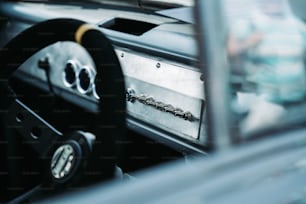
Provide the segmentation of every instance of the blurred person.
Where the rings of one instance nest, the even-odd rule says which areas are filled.
[[[305,55],[306,51],[306,28],[304,24],[293,15],[289,6],[287,0],[254,0],[255,3],[249,16],[238,20],[230,26],[227,48],[230,61],[235,72],[243,75],[247,85],[251,84],[255,86],[246,86],[242,88],[242,92],[237,93],[238,103],[243,107],[249,110],[248,116],[244,122],[245,129],[255,129],[261,126],[268,126],[275,122],[285,111],[285,107],[305,101],[306,91]],[[243,90],[245,87],[254,89]]]

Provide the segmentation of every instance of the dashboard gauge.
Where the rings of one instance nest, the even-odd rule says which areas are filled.
[[[97,100],[101,99],[100,98],[97,93],[95,83],[95,79],[96,73],[94,68],[90,66],[82,65],[79,61],[71,59],[69,60],[68,60],[64,66],[62,77],[64,85],[68,88],[76,88],[76,91],[83,95],[90,95],[96,99]]]
[[[81,68],[78,74],[77,83],[77,87],[80,93],[83,94],[88,94],[92,92],[93,88],[93,84],[94,80],[93,81],[94,75],[90,69],[89,67],[85,66]]]
[[[77,76],[76,75],[78,67],[78,63],[77,62],[73,60],[69,60],[66,64],[64,69],[63,76],[63,81],[65,85],[65,86],[70,87],[75,87],[76,85],[76,80]]]

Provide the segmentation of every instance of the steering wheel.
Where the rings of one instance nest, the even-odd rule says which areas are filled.
[[[111,178],[114,174],[116,159],[116,139],[124,134],[125,124],[125,92],[123,76],[119,62],[110,42],[96,27],[79,20],[69,19],[55,19],[39,23],[26,30],[10,41],[0,52],[0,115],[4,129],[18,133],[20,139],[38,155],[43,173],[41,177],[41,183],[54,187],[72,185],[82,178],[83,183],[94,182],[107,178]],[[60,41],[70,41],[75,42],[83,46],[92,58],[97,72],[95,83],[97,89],[97,93],[100,97],[98,111],[88,111],[54,95],[46,101],[54,101],[61,107],[65,107],[65,113],[52,111],[51,107],[39,101],[39,107],[32,107],[24,102],[22,97],[11,88],[10,77],[20,66],[24,62],[34,54],[47,46]],[[10,150],[15,144],[10,135],[0,135],[2,148],[7,150],[0,152],[6,161],[0,161],[9,165],[0,170],[7,170],[6,181],[1,178],[2,187],[1,192],[5,192],[10,184],[10,178],[15,176],[11,171],[9,154]],[[41,62],[47,73],[57,67],[50,67],[47,62]],[[18,165],[28,165],[23,163]]]

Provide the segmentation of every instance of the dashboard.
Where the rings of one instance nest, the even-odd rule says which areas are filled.
[[[156,13],[125,8],[107,6],[97,9],[96,5],[80,3],[35,3],[13,2],[0,2],[0,46],[3,46],[23,30],[45,20],[59,18],[69,18],[78,19],[77,31],[85,25],[80,20],[93,24],[110,39],[114,52],[110,49],[112,62],[107,64],[98,58],[110,52],[96,52],[104,54],[90,56],[86,50],[95,49],[83,43],[83,47],[72,41],[60,41],[42,49],[22,64],[14,61],[3,67],[20,67],[9,80],[17,98],[4,114],[6,121],[0,124],[0,159],[4,165],[0,165],[1,178],[0,193],[0,202],[12,199],[11,203],[26,203],[62,194],[57,198],[50,198],[52,203],[81,203],[88,202],[125,203],[201,203],[205,202],[220,203],[258,203],[259,197],[261,203],[304,203],[305,199],[305,176],[306,170],[305,129],[272,133],[264,139],[248,141],[244,144],[238,143],[234,148],[223,143],[229,133],[223,126],[222,119],[227,119],[227,114],[221,109],[227,100],[220,88],[224,79],[221,72],[226,63],[213,64],[221,58],[215,43],[207,45],[200,41],[201,52],[214,59],[202,64],[199,61],[197,40],[220,32],[209,20],[209,26],[203,26],[213,32],[197,34],[192,21],[180,19],[181,11],[172,10],[176,17],[166,14],[167,11]],[[199,18],[199,24],[207,16],[220,16],[216,6],[220,1],[198,1],[198,13],[203,12],[204,16]],[[102,79],[111,79],[111,83],[101,83],[100,79],[107,65],[117,65],[108,67],[122,68],[123,73],[109,72]],[[120,86],[120,91],[112,92],[102,91],[98,84],[113,84],[117,81]],[[38,49],[33,46],[37,42],[32,33],[25,37],[34,43],[28,47],[16,45],[30,53]],[[216,71],[214,78],[209,71],[204,75],[201,70],[204,64]],[[99,34],[94,43],[103,42],[104,36],[95,30],[90,34]],[[11,97],[11,90],[4,90],[4,102]],[[207,102],[205,90],[209,91],[210,97]],[[212,134],[207,135],[206,130],[208,125]],[[123,89],[122,73],[124,76],[125,89]],[[61,195],[71,191],[77,194]],[[225,102],[219,106],[211,106],[220,102]],[[96,184],[107,179],[105,184]],[[74,37],[79,32],[71,32]],[[124,121],[126,115],[127,130]],[[47,32],[41,35],[51,35]],[[210,120],[206,118],[207,111]],[[113,178],[110,184],[108,178]],[[92,188],[89,184],[95,184]]]
[[[101,30],[112,40],[114,48],[124,73],[126,91],[127,117],[127,124],[130,129],[179,149],[192,152],[202,152],[207,144],[205,113],[205,95],[204,90],[205,78],[198,67],[197,52],[194,35],[193,25],[171,18],[159,15],[145,14],[119,10],[82,8],[77,5],[73,6],[58,6],[50,4],[40,5],[29,3],[12,4],[7,3],[2,5],[1,11],[12,17],[13,21],[19,21],[12,23],[8,22],[1,28],[11,34],[16,34],[33,23],[52,18],[67,17],[81,19],[99,26]],[[97,95],[95,83],[96,70],[93,61],[85,50],[76,43],[68,42],[58,42],[40,51],[25,62],[15,74],[17,78],[45,90],[52,88],[53,93],[67,100],[90,111],[98,111],[98,100],[103,100],[103,97]],[[51,69],[49,78],[41,67],[41,63],[47,60]],[[9,39],[2,39],[1,43],[5,44]],[[20,13],[16,18],[16,10]],[[82,16],[78,11],[82,9]],[[44,13],[43,17],[40,13]]]

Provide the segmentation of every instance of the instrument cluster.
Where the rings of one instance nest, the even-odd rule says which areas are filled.
[[[68,88],[73,89],[83,95],[93,96],[95,99],[99,100],[99,97],[96,91],[95,83],[96,71],[92,66],[88,65],[81,65],[81,63],[76,60],[71,60],[67,61],[63,70],[62,76],[64,85]]]

